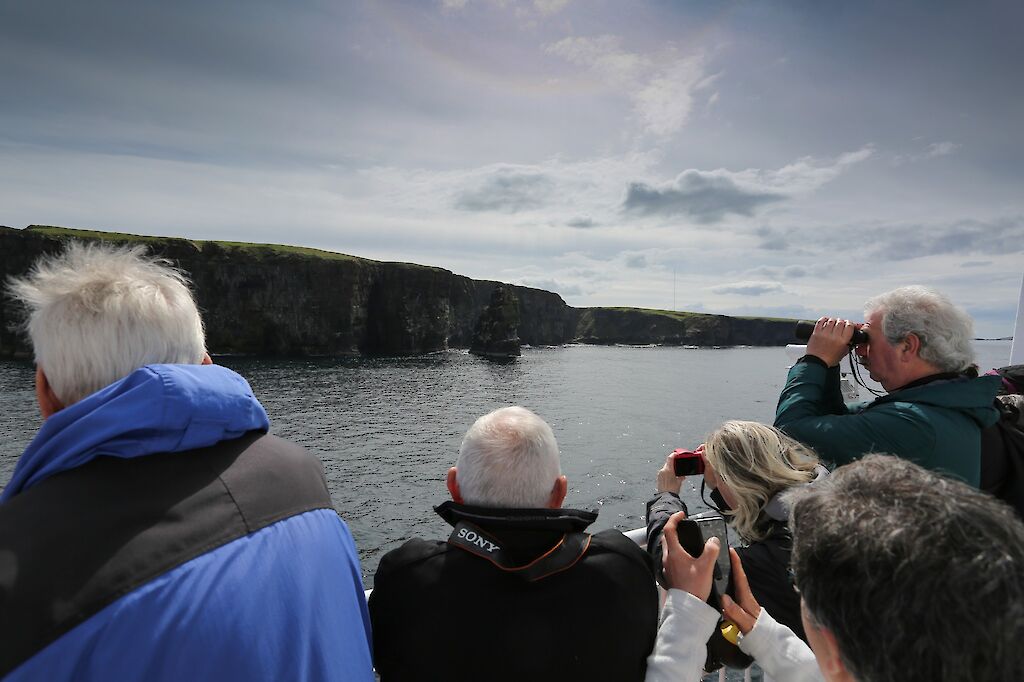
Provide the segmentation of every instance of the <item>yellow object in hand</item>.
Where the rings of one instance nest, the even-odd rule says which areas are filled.
[[[737,645],[741,635],[741,632],[737,624],[729,620],[723,620],[720,624],[720,631],[725,639],[734,645]]]

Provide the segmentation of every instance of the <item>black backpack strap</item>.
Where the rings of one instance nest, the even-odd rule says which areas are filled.
[[[1024,430],[1020,423],[1020,411],[1014,406],[1008,405],[997,398],[994,403],[1001,416],[998,422],[981,430],[981,473],[980,488],[1010,504],[1017,512],[1024,519]]]
[[[528,582],[533,582],[570,568],[578,562],[589,549],[591,538],[590,534],[579,532],[567,532],[553,547],[527,564],[519,566],[514,565],[503,549],[499,540],[477,526],[465,521],[460,521],[455,526],[447,542],[453,546],[489,561],[500,570],[518,575]]]

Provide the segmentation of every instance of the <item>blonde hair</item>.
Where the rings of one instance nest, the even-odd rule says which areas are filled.
[[[733,493],[736,499],[736,507],[729,512],[733,526],[745,541],[752,542],[763,539],[768,532],[761,516],[762,509],[776,494],[790,487],[815,480],[818,458],[813,451],[774,428],[757,422],[727,421],[707,438],[704,456],[715,472]]]

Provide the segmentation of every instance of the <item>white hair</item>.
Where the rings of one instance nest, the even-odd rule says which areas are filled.
[[[971,343],[973,336],[973,322],[967,313],[953,304],[948,297],[930,288],[915,285],[902,287],[877,296],[865,302],[865,315],[880,311],[882,318],[882,333],[891,344],[902,342],[911,332],[921,340],[920,358],[944,372],[962,372],[974,363],[974,353]]]
[[[548,505],[556,481],[561,474],[558,446],[550,426],[530,410],[516,406],[498,409],[477,419],[464,436],[456,465],[458,486],[464,502],[472,505],[509,508],[542,508]]]
[[[165,260],[148,257],[144,246],[118,247],[103,243],[83,243],[71,241],[60,254],[41,257],[25,277],[8,279],[8,293],[27,308],[25,326],[32,344],[37,365],[41,367],[53,392],[67,406],[122,378],[144,365],[156,363],[201,364],[206,351],[203,324],[184,275]]]

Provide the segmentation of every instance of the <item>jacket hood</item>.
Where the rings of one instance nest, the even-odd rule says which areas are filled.
[[[784,495],[795,488],[789,487],[773,496],[763,508],[762,513],[769,518],[775,521],[788,522],[790,508],[783,500]],[[797,485],[798,487],[813,485],[825,479],[829,474],[828,469],[822,465],[818,464],[815,470],[816,475],[814,479],[806,483]]]
[[[905,389],[898,389],[873,401],[871,405],[894,402],[920,403],[960,411],[973,419],[982,427],[994,424],[998,419],[998,413],[993,406],[993,402],[1003,382],[999,376],[986,375],[975,378],[959,377],[953,379],[933,381],[923,385]]]
[[[447,501],[434,508],[436,513],[452,526],[461,521],[467,521],[489,528],[515,530],[522,529],[556,531],[561,532],[582,531],[597,519],[597,513],[593,512],[564,508],[558,509],[524,508],[495,508],[458,504],[452,501]]]
[[[55,474],[81,466],[99,456],[131,458],[160,453],[181,452],[210,446],[221,441],[234,439],[251,430],[267,431],[270,421],[245,379],[231,370],[217,365],[147,365],[146,366],[49,417],[18,461],[12,479],[0,497],[0,503]]]

